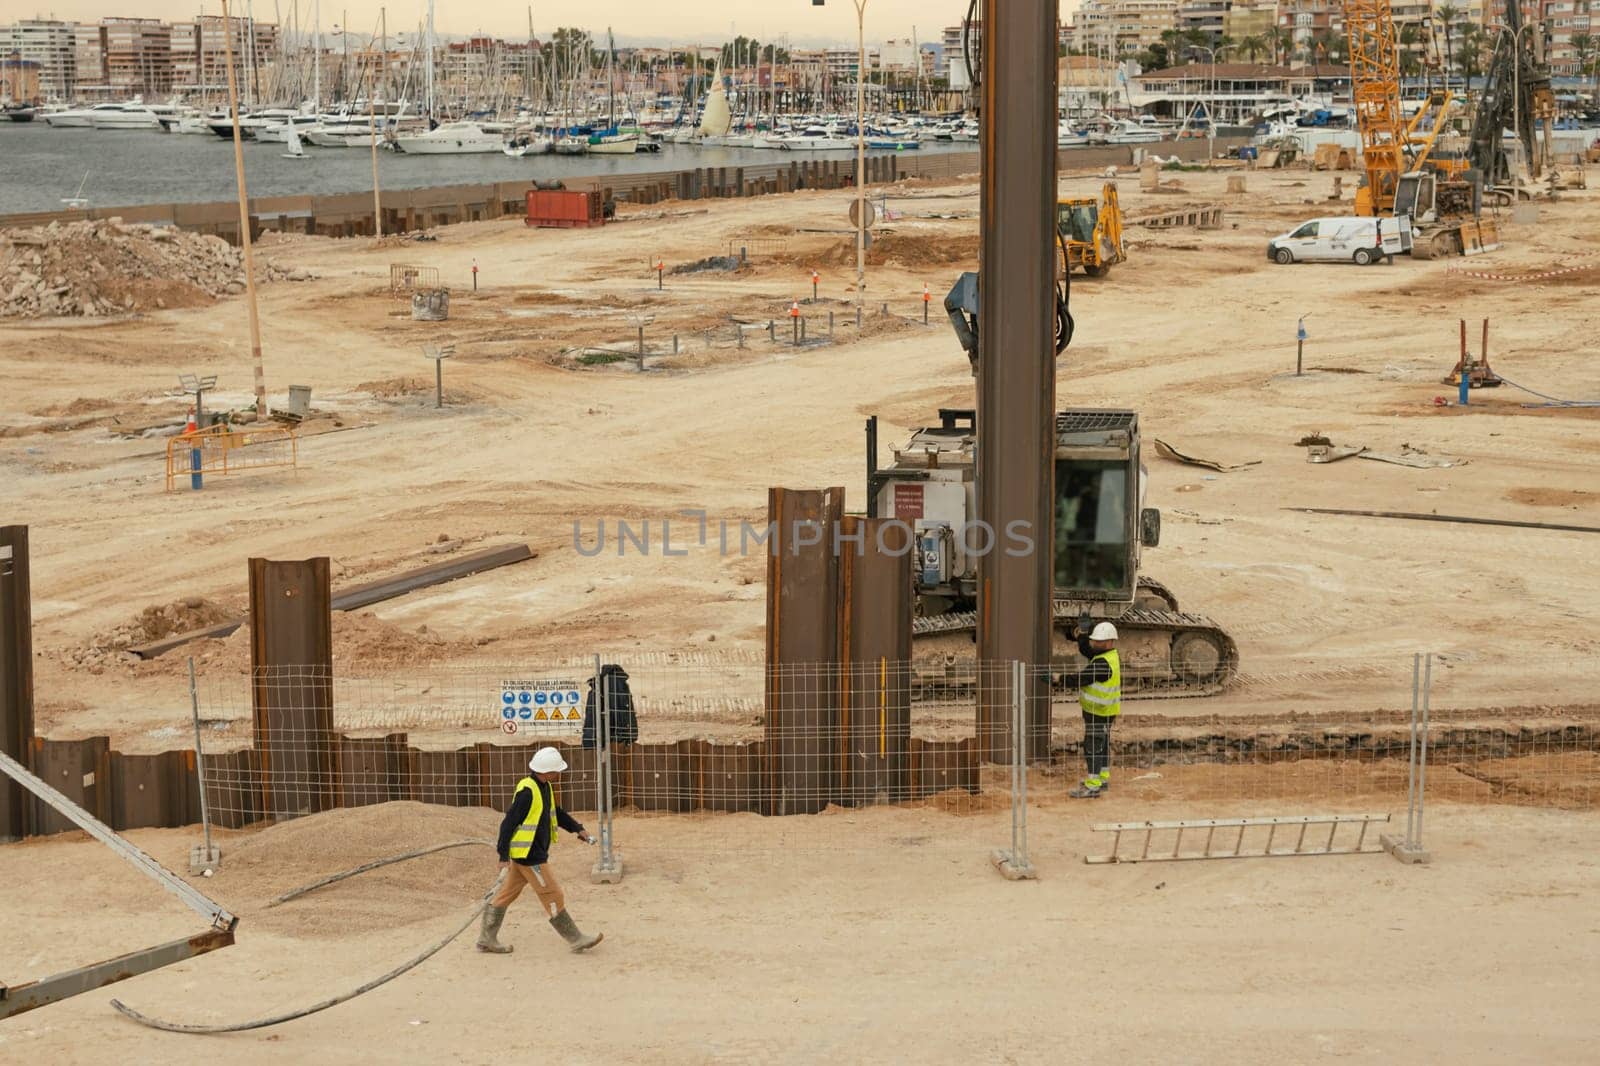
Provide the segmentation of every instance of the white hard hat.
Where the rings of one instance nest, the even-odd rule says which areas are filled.
[[[567,764],[558,750],[552,747],[539,748],[529,763],[530,770],[537,773],[554,773],[561,772],[567,769]]]
[[[1118,639],[1118,632],[1115,626],[1109,622],[1101,622],[1096,625],[1091,634],[1090,639],[1096,641],[1114,641]]]

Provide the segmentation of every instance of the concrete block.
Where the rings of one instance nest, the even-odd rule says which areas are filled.
[[[620,884],[623,878],[623,865],[620,859],[614,855],[609,865],[602,860],[598,862],[592,867],[590,878],[592,884]]]
[[[1385,851],[1397,860],[1405,864],[1427,864],[1431,862],[1431,854],[1425,849],[1420,847],[1408,847],[1403,838],[1383,833],[1380,837],[1380,842]]]
[[[1031,862],[1015,859],[1010,851],[994,851],[991,856],[991,861],[1004,878],[1012,881],[1037,879],[1037,873]]]
[[[191,875],[208,875],[213,874],[220,868],[221,858],[220,848],[214,844],[208,849],[203,845],[195,845],[190,848],[190,861],[189,866]]]

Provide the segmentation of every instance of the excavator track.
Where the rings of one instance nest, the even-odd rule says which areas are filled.
[[[1239,657],[1236,643],[1211,619],[1177,610],[1175,600],[1160,584],[1141,577],[1139,586],[1172,605],[1171,609],[1154,606],[1135,606],[1114,619],[1123,651],[1123,691],[1126,696],[1142,699],[1203,697],[1220,693],[1237,673]],[[955,650],[954,638],[973,638],[977,624],[976,611],[955,611],[913,619],[914,694],[924,698],[950,698],[967,693],[976,685],[976,650],[967,642],[964,656]],[[1077,605],[1069,601],[1055,601],[1056,632],[1053,643],[1052,688],[1061,693],[1073,688],[1068,678],[1081,664],[1069,631],[1078,617]],[[927,653],[927,649],[947,644],[947,651]]]

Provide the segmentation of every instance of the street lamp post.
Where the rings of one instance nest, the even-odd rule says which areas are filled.
[[[1503,24],[1496,25],[1499,37],[1510,35],[1513,39],[1513,134],[1520,153],[1526,149],[1521,137],[1520,122],[1521,109],[1520,82],[1520,71],[1522,55],[1521,35],[1536,24],[1526,23],[1513,32]],[[1519,170],[1515,167],[1511,167],[1514,205],[1519,202],[1520,192]]]
[[[867,225],[864,162],[865,158],[864,99],[863,77],[865,73],[864,14],[868,0],[852,0],[858,15],[858,58],[856,74],[856,144],[857,154],[855,180],[856,192],[856,257],[857,261],[856,286],[857,320],[861,321],[864,305],[865,279],[865,234]],[[812,0],[812,6],[825,6],[825,0]]]
[[[1211,47],[1195,45],[1191,50],[1207,52],[1209,59],[1209,75],[1210,101],[1208,107],[1208,162],[1215,157],[1214,147],[1216,120],[1216,97],[1218,90],[1216,71],[1217,53],[1228,51],[1229,45]]]

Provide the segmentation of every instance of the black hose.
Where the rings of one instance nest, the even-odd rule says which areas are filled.
[[[496,842],[485,839],[467,839],[428,847],[372,861],[343,872],[329,876],[292,890],[267,902],[264,907],[272,908],[321,888],[377,868],[446,850],[466,846],[477,845],[494,846]]]
[[[506,874],[502,871],[495,884],[474,906],[463,922],[450,933],[398,966],[350,991],[289,1012],[244,1022],[219,1024],[194,1024],[171,1022],[147,1016],[114,999],[109,1002],[119,1013],[144,1026],[169,1032],[195,1034],[215,1034],[245,1031],[267,1027],[303,1018],[341,1004],[383,985],[421,964],[452,942],[470,927],[499,888]],[[469,844],[490,844],[482,840],[467,840],[431,847],[375,861],[297,889],[275,899],[269,907],[335,882],[381,866]]]

